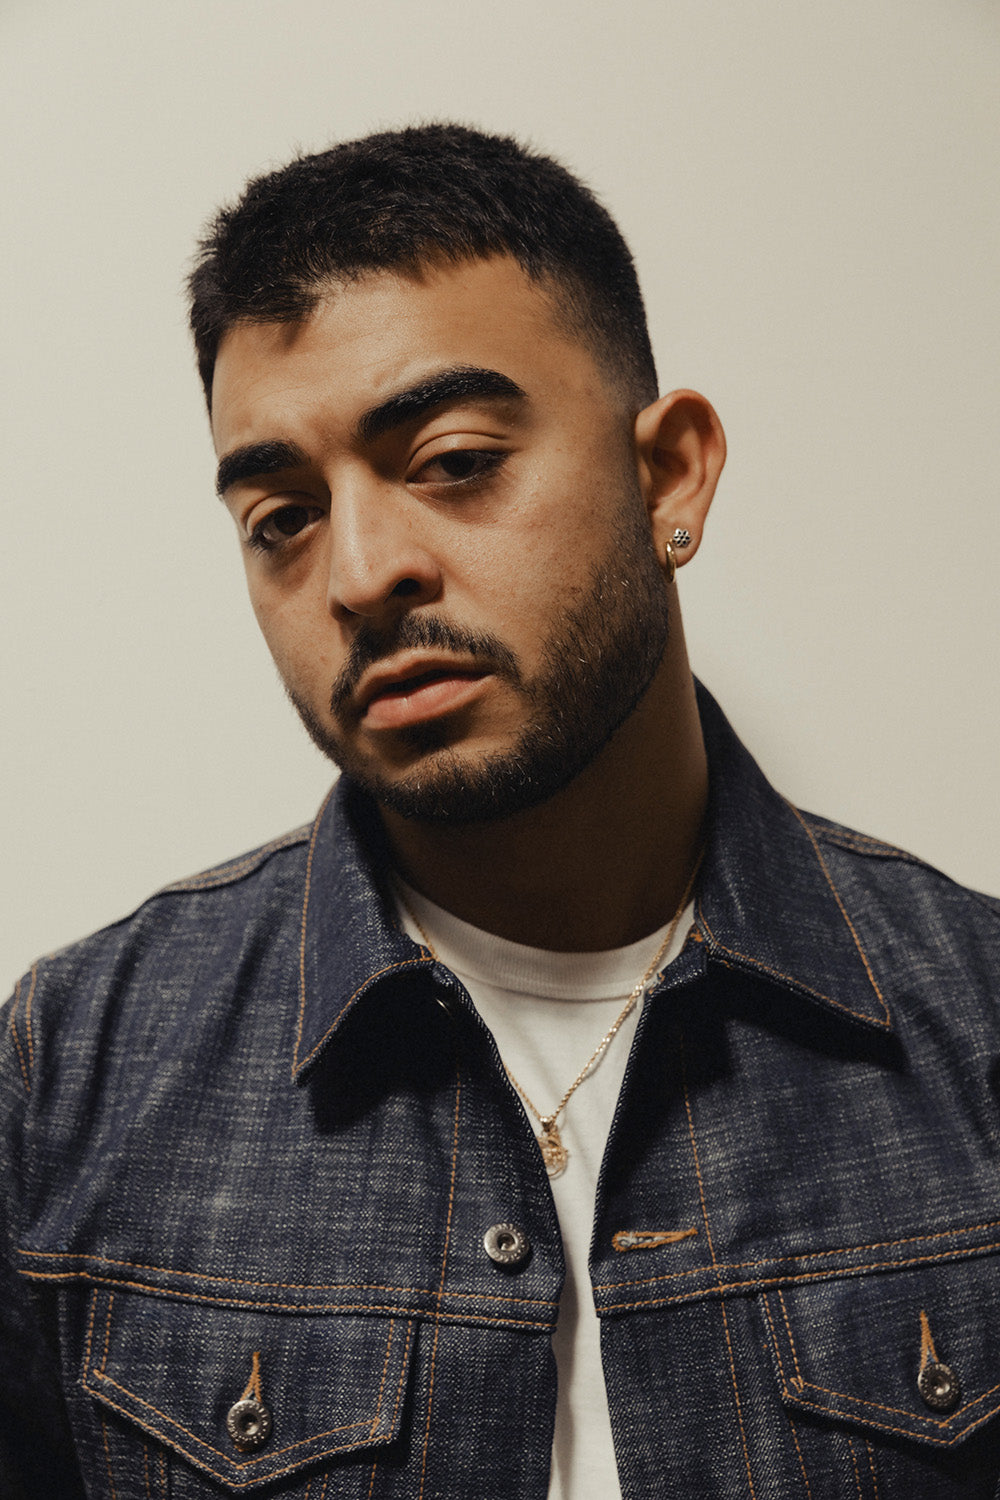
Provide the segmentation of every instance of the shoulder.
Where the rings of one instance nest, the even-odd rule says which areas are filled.
[[[858,925],[892,935],[894,946],[901,953],[925,952],[930,948],[947,951],[954,965],[986,966],[995,976],[1000,976],[1000,898],[968,888],[917,856],[889,843],[814,814],[798,810],[798,816],[814,845],[832,887]]]
[[[6,1007],[7,1028],[27,1059],[47,1021],[69,1021],[71,1016],[95,1018],[129,994],[163,998],[207,981],[212,970],[237,964],[240,952],[269,942],[276,950],[293,942],[297,932],[312,825],[305,825],[235,858],[165,887],[140,904],[133,912],[84,938],[39,959],[17,985]]]

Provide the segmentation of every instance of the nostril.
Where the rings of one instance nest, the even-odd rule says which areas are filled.
[[[420,591],[420,585],[417,580],[410,578],[404,578],[395,585],[391,592],[391,597],[408,597]]]

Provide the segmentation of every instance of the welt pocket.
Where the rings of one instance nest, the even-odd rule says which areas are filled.
[[[1000,1412],[1000,1257],[955,1260],[917,1269],[796,1285],[761,1295],[782,1401],[790,1411],[824,1418],[846,1427],[939,1448],[957,1446]]]
[[[400,1433],[415,1324],[406,1318],[231,1309],[129,1291],[97,1289],[91,1296],[82,1380],[85,1389],[96,1401],[132,1425],[143,1439],[152,1437],[232,1491],[244,1493],[336,1456],[375,1454]],[[265,1441],[250,1449],[237,1421],[238,1440],[231,1435],[227,1420],[240,1401],[250,1402],[250,1417],[264,1408]]]

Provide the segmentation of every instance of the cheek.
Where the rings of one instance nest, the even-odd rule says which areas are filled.
[[[268,648],[283,681],[306,692],[315,681],[326,693],[342,662],[337,659],[336,642],[332,635],[329,618],[317,620],[303,606],[301,600],[291,601],[279,592],[256,586],[251,581],[249,591],[251,607]]]

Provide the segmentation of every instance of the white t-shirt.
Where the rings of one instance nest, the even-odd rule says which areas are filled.
[[[454,917],[406,886],[403,898],[424,929],[440,960],[461,979],[495,1040],[503,1062],[542,1114],[551,1112],[612,1024],[667,935],[667,927],[623,948],[594,953],[565,953],[527,947],[489,934]],[[556,1123],[570,1158],[563,1174],[550,1179],[562,1236],[567,1267],[554,1341],[558,1372],[557,1408],[549,1500],[613,1500],[620,1495],[600,1353],[600,1333],[588,1268],[598,1176],[641,1007],[637,1004],[591,1074],[578,1087]],[[659,969],[679,953],[693,917],[693,906],[686,908]],[[408,910],[399,913],[408,935],[422,941]],[[528,1112],[533,1131],[538,1135],[538,1121]]]

